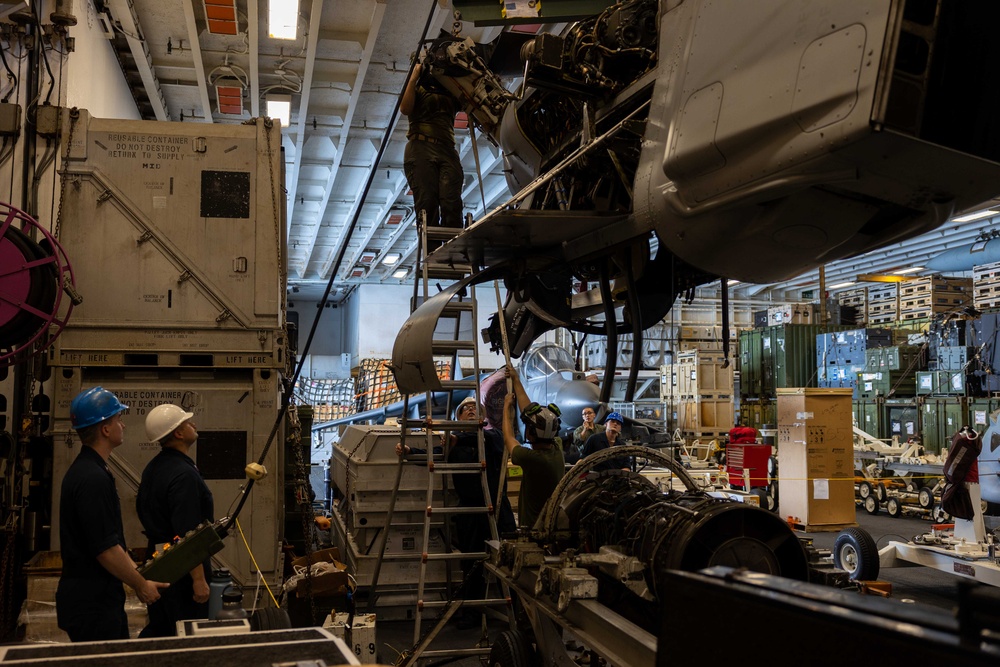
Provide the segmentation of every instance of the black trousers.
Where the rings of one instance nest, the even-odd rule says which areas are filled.
[[[463,225],[463,209],[461,192],[464,184],[464,174],[459,156],[453,144],[449,145],[411,139],[406,145],[404,153],[404,172],[408,183],[413,192],[415,209],[418,213],[422,210],[426,211],[428,225],[461,228]]]

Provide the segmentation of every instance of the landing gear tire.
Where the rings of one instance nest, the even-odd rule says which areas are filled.
[[[879,502],[884,502],[887,497],[887,491],[884,483],[878,482],[874,487],[874,493]]]
[[[932,490],[927,487],[919,489],[918,496],[918,503],[921,508],[928,509],[933,507],[935,498]]]
[[[889,516],[894,518],[899,517],[902,513],[902,505],[899,499],[893,496],[886,501],[886,509]]]
[[[863,504],[866,512],[871,515],[877,515],[879,512],[879,503],[874,496],[869,496],[865,498]]]
[[[879,573],[879,556],[875,541],[867,531],[859,528],[849,527],[840,532],[836,539],[833,552],[834,564],[839,568],[847,571],[851,580],[873,580],[877,578]]]
[[[499,634],[491,648],[489,656],[489,667],[531,667],[536,663],[535,652],[527,636],[519,630],[505,630]]]
[[[858,494],[863,501],[873,494],[873,487],[871,483],[867,481],[864,481],[859,484],[858,489]]]

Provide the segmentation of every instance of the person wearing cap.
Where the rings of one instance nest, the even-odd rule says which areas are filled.
[[[512,380],[513,392],[505,395],[503,428],[504,444],[514,464],[522,468],[521,486],[518,503],[518,521],[521,528],[532,528],[546,503],[564,474],[565,463],[561,440],[558,436],[561,425],[559,408],[553,404],[546,406],[530,401],[514,368],[507,365],[507,374]],[[525,447],[518,442],[514,418],[514,408],[515,400],[521,412],[521,419],[525,426],[525,438],[531,447]]]
[[[621,414],[617,412],[611,412],[605,419],[605,430],[600,433],[596,433],[587,439],[582,452],[583,458],[604,449],[625,443],[620,436],[624,420]],[[599,471],[617,469],[631,469],[631,457],[617,457],[593,467],[593,471]]]
[[[147,465],[142,474],[136,501],[137,512],[148,540],[147,551],[151,554],[160,546],[182,536],[202,523],[214,521],[214,500],[210,491],[190,454],[198,438],[198,429],[192,420],[193,414],[176,405],[163,403],[152,409],[146,417],[145,424],[147,439],[160,444],[161,450]],[[139,637],[175,636],[177,620],[208,618],[209,581],[211,564],[208,558],[177,581],[157,602],[148,607],[149,620]]]
[[[499,500],[497,495],[503,458],[503,439],[498,430],[484,428],[483,433],[487,483],[495,513],[498,535],[514,533],[517,529],[512,508],[506,495],[506,483]],[[458,551],[470,553],[484,553],[486,540],[492,539],[489,520],[485,513],[459,514],[454,517]],[[477,430],[462,430],[453,432],[447,460],[449,464],[480,464]],[[452,480],[461,507],[486,507],[481,474],[453,473]],[[486,580],[482,570],[482,559],[462,560],[462,569],[466,573],[461,596],[467,600],[484,599],[487,591]],[[460,401],[453,416],[456,421],[474,422],[484,420],[485,411],[473,395]],[[456,621],[460,630],[481,625],[482,614],[480,610],[464,606]]]
[[[582,456],[582,451],[589,437],[597,433],[605,432],[605,425],[595,423],[596,413],[595,409],[589,405],[582,408],[582,413],[583,423],[574,430],[570,451],[566,453],[566,462],[571,464],[577,462]]]
[[[129,639],[128,619],[124,607],[126,596],[122,582],[134,589],[139,600],[146,604],[155,603],[169,584],[145,580],[126,550],[120,502],[113,476],[107,464],[111,452],[125,441],[122,413],[128,409],[113,393],[98,386],[79,393],[71,403],[70,418],[83,446],[62,480],[59,523],[62,569],[56,593],[57,626],[66,632],[72,642]]]

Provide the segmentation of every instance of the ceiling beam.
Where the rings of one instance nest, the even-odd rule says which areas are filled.
[[[139,39],[143,34],[137,17],[134,13],[131,3],[126,0],[110,0],[109,6],[114,18],[121,26],[121,30],[128,44],[137,70],[143,83],[143,87],[154,113],[156,120],[169,120],[169,113],[161,91],[159,83],[153,70],[152,61],[145,39]]]
[[[344,154],[352,120],[355,114],[367,72],[386,10],[386,5],[382,2],[375,2],[370,29],[365,42],[355,81],[352,87],[348,108],[336,148],[336,154],[320,205],[318,220],[322,221]],[[344,219],[338,239],[327,256],[322,260],[321,269],[318,273],[320,278],[327,278],[332,263],[339,252],[348,228],[348,217]],[[319,227],[317,226],[307,247],[302,253],[305,259],[300,276],[304,277],[313,258],[313,252]],[[361,198],[364,193],[358,193],[358,199],[352,209],[352,215],[361,204]]]
[[[182,0],[186,25],[191,46],[191,53],[197,78],[203,113],[203,122],[212,123],[214,120],[208,92],[208,87],[202,55],[197,26],[195,18],[193,4],[194,0]]]
[[[342,276],[359,261],[361,255],[365,251],[375,234],[382,226],[385,220],[399,196],[409,186],[401,171],[396,182],[390,189],[390,196],[385,200],[370,226],[366,235],[350,260],[342,264]],[[378,258],[388,252],[388,248],[379,249]]]
[[[260,116],[259,51],[259,11],[258,0],[247,0],[248,28],[249,61],[251,117],[256,118]]]
[[[305,67],[301,87],[296,130],[294,163],[288,178],[287,191],[289,195],[287,205],[287,216],[289,225],[291,225],[297,200],[297,191],[299,176],[301,170],[300,165],[304,149],[306,125],[312,85],[315,69],[323,5],[323,0],[313,0],[309,20],[309,31],[307,39]]]

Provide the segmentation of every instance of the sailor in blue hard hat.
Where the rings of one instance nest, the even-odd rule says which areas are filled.
[[[128,409],[115,394],[100,386],[82,391],[71,403],[70,418],[83,446],[64,477],[61,486],[59,531],[62,560],[62,570],[56,594],[57,626],[66,632],[73,642],[128,639],[130,635],[124,605],[126,597],[122,582],[134,589],[139,600],[146,604],[156,601],[166,584],[146,580],[139,574],[136,564],[127,553],[119,497],[107,461],[112,451],[123,443],[125,427],[121,417]]]
[[[607,448],[617,446],[625,443],[621,435],[621,430],[624,423],[624,417],[618,412],[611,412],[606,416],[604,424],[605,428],[604,432],[594,434],[587,439],[581,455],[585,457]],[[631,469],[631,461],[629,457],[618,457],[594,466],[593,470],[598,471],[616,469]]]

